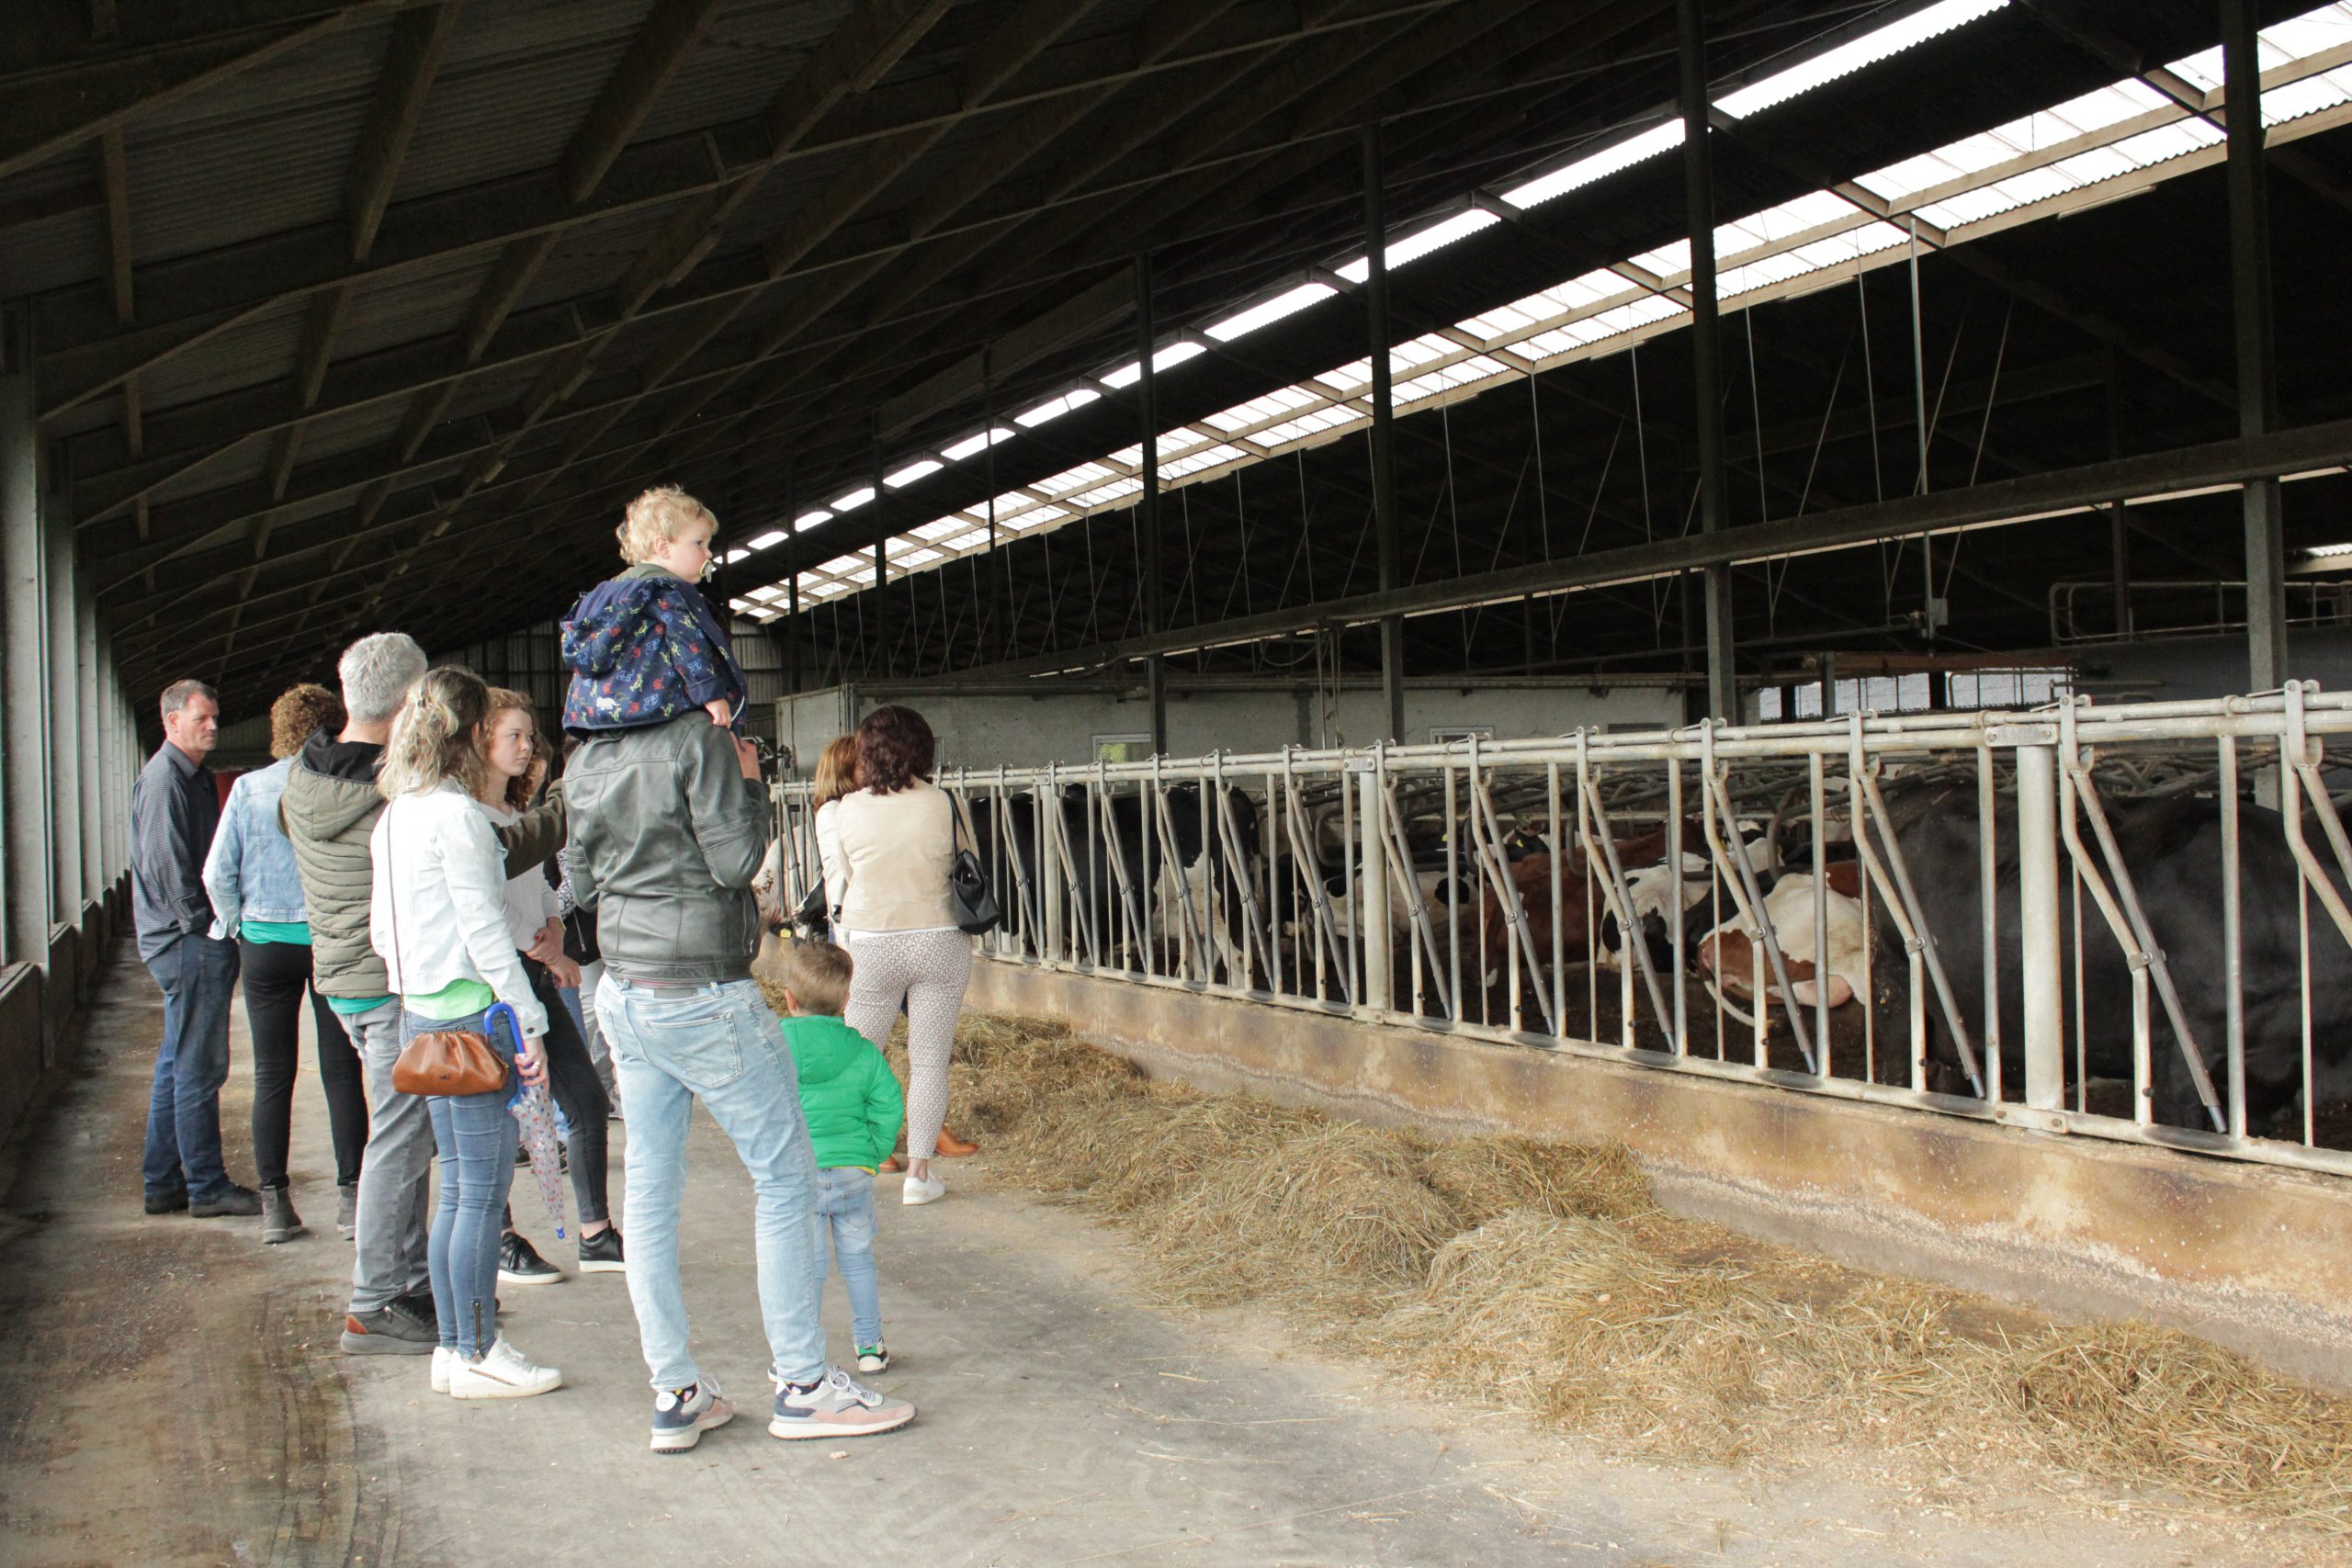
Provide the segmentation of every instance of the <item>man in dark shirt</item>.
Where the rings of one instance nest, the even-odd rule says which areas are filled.
[[[198,1217],[259,1214],[258,1194],[231,1180],[224,1168],[218,1100],[229,1069],[229,1011],[239,963],[235,942],[209,936],[213,912],[200,876],[220,811],[216,781],[204,761],[217,741],[219,705],[214,689],[197,680],[182,680],[166,688],[160,704],[166,739],[141,773],[133,790],[130,824],[133,914],[138,951],[165,998],[164,1024],[153,1080],[142,1169],[145,1211],[152,1215],[185,1210]]]

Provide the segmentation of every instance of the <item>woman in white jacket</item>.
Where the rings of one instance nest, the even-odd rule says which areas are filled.
[[[457,667],[433,669],[412,689],[394,722],[378,779],[388,804],[370,837],[375,871],[370,918],[371,943],[386,962],[390,989],[402,999],[404,1039],[435,1030],[481,1033],[527,1084],[545,1083],[545,1063],[539,1042],[548,1024],[508,934],[504,905],[506,861],[492,824],[472,800],[486,768],[487,686],[475,675]],[[532,1363],[494,1329],[502,1213],[511,1182],[519,1133],[503,1088],[483,1094],[427,1098],[441,1166],[441,1193],[428,1240],[428,1265],[441,1336],[432,1360],[433,1387],[460,1398],[521,1397],[560,1387],[560,1371]],[[488,1026],[486,1013],[498,1001],[510,1006],[520,1027],[519,1040]]]

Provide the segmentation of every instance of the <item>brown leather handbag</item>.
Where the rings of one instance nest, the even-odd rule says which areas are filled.
[[[454,1097],[482,1094],[503,1089],[507,1084],[507,1065],[481,1032],[445,1030],[425,1032],[410,1038],[394,1063],[391,1076],[394,1091],[414,1095]],[[396,880],[389,885],[388,903],[391,912],[395,963],[399,963]],[[390,806],[386,810],[388,862],[390,845]]]

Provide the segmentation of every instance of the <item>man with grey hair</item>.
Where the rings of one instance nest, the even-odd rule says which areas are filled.
[[[430,1172],[435,1145],[425,1100],[392,1088],[391,1070],[401,1047],[401,1010],[371,940],[369,922],[374,874],[369,839],[384,803],[375,781],[395,716],[428,665],[423,649],[404,633],[379,633],[360,639],[345,650],[337,667],[347,721],[339,735],[318,730],[296,756],[281,801],[281,820],[292,842],[313,939],[313,986],[340,1017],[363,1062],[370,1109],[369,1130],[354,1209],[355,1277],[340,1342],[345,1354],[429,1354],[438,1341],[426,1258]],[[564,818],[560,806],[532,812],[502,831],[512,876],[543,864],[563,842]]]
[[[164,1021],[152,1083],[142,1164],[145,1212],[152,1215],[186,1211],[198,1217],[259,1214],[259,1194],[231,1180],[225,1170],[219,1115],[220,1093],[228,1075],[230,1008],[239,966],[236,943],[209,935],[214,914],[201,875],[220,814],[219,786],[205,761],[218,739],[219,704],[214,688],[191,678],[172,683],[160,699],[165,739],[137,777],[132,795],[130,820],[133,919],[139,953],[164,996]]]

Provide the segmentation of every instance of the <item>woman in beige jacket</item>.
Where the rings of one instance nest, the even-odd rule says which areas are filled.
[[[908,1172],[902,1198],[909,1204],[929,1203],[944,1195],[944,1184],[931,1172],[947,1103],[947,1070],[957,1017],[972,964],[973,941],[956,926],[948,880],[956,843],[953,804],[929,782],[934,757],[933,733],[919,714],[905,706],[887,705],[867,716],[855,732],[858,788],[827,807],[837,850],[826,862],[828,900],[836,908],[835,928],[855,962],[845,1021],[878,1047],[885,1043],[903,1002],[909,1019]]]

